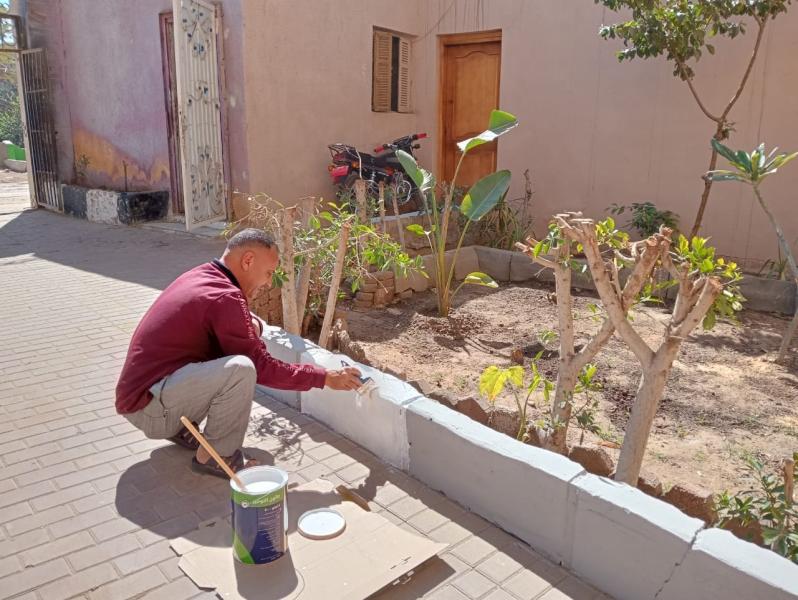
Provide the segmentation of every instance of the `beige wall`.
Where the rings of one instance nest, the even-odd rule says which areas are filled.
[[[615,16],[592,4],[552,0],[406,0],[400,3],[383,0],[320,2],[297,0],[290,3],[273,0],[244,3],[244,46],[249,162],[238,180],[247,182],[248,191],[264,191],[285,202],[306,194],[329,195],[326,144],[337,140],[368,147],[400,135],[426,129],[432,136],[420,153],[420,161],[432,167],[437,154],[438,34],[499,28],[503,31],[501,107],[519,116],[522,125],[500,141],[499,166],[515,173],[513,195],[521,195],[523,170],[530,167],[535,185],[535,211],[541,231],[552,212],[577,209],[599,217],[610,204],[650,201],[681,214],[684,229],[692,224],[708,159],[712,125],[700,112],[685,85],[673,77],[664,60],[618,64],[614,54],[620,45],[599,39],[597,29]],[[798,60],[798,9],[772,22],[750,84],[731,116],[738,124],[730,145],[749,148],[761,141],[798,150]],[[716,183],[705,219],[705,231],[723,253],[756,262],[777,255],[776,239],[744,186]],[[376,25],[418,36],[413,46],[414,115],[378,114],[370,111],[371,69],[371,29]],[[733,92],[754,39],[750,34],[731,43],[718,43],[717,56],[701,60],[696,84],[715,112]],[[785,225],[790,241],[798,237],[798,216],[790,209],[798,182],[798,165],[791,165],[762,188]]]
[[[328,144],[341,141],[366,149],[416,130],[416,114],[377,113],[371,112],[371,80],[372,30],[374,25],[412,34],[418,33],[421,20],[418,1],[363,0],[337,0],[331,3],[312,0],[260,0],[244,2],[244,45],[249,163],[242,178],[248,182],[248,192],[266,192],[279,201],[288,202],[305,195],[332,196],[327,169],[329,162]]]

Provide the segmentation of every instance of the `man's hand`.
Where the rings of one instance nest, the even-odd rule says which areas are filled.
[[[360,380],[361,374],[357,368],[351,367],[346,367],[340,370],[331,370],[327,371],[325,381],[325,386],[334,390],[357,390],[362,384]]]

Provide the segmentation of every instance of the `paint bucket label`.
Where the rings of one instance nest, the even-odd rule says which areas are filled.
[[[246,492],[241,491],[231,479],[233,542],[233,555],[239,561],[246,564],[263,564],[271,562],[283,556],[287,548],[287,522],[286,495],[287,473],[271,467],[252,467],[241,471],[237,474],[247,488]]]

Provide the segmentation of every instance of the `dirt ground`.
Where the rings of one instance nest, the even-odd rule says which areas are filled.
[[[677,483],[689,483],[715,492],[746,489],[750,482],[740,457],[748,451],[773,464],[798,449],[798,363],[783,367],[772,362],[787,319],[746,310],[741,317],[741,324],[719,323],[711,333],[699,330],[685,343],[673,367],[649,442],[643,470],[656,475],[667,488]],[[361,343],[369,358],[407,374],[408,380],[421,379],[461,397],[478,394],[478,378],[489,365],[510,366],[511,350],[536,345],[540,332],[556,329],[556,308],[550,286],[505,285],[493,292],[480,288],[463,288],[450,318],[437,318],[433,292],[426,292],[387,309],[349,314],[349,328],[352,339]],[[616,336],[597,357],[597,379],[601,384],[598,420],[604,430],[622,437],[639,379],[638,361]],[[664,309],[647,307],[635,312],[634,322],[650,345],[658,343],[667,314]],[[599,327],[587,306],[597,301],[591,295],[575,296],[576,332],[590,333]],[[557,356],[541,360],[539,366],[552,380],[556,378]],[[540,395],[529,413],[534,420],[547,410]],[[579,431],[571,427],[569,441],[578,443]],[[514,407],[511,396],[505,395],[498,401]],[[585,442],[599,441],[589,433]],[[617,461],[618,450],[608,450]]]
[[[9,183],[18,184],[27,184],[28,180],[26,173],[20,173],[9,170],[10,169],[0,168],[0,184],[5,184]]]

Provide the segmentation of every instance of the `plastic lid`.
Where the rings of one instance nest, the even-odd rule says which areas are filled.
[[[341,534],[344,530],[346,526],[345,518],[336,510],[329,508],[323,508],[308,511],[302,514],[298,521],[298,529],[301,534],[307,538],[320,540],[333,538]]]

